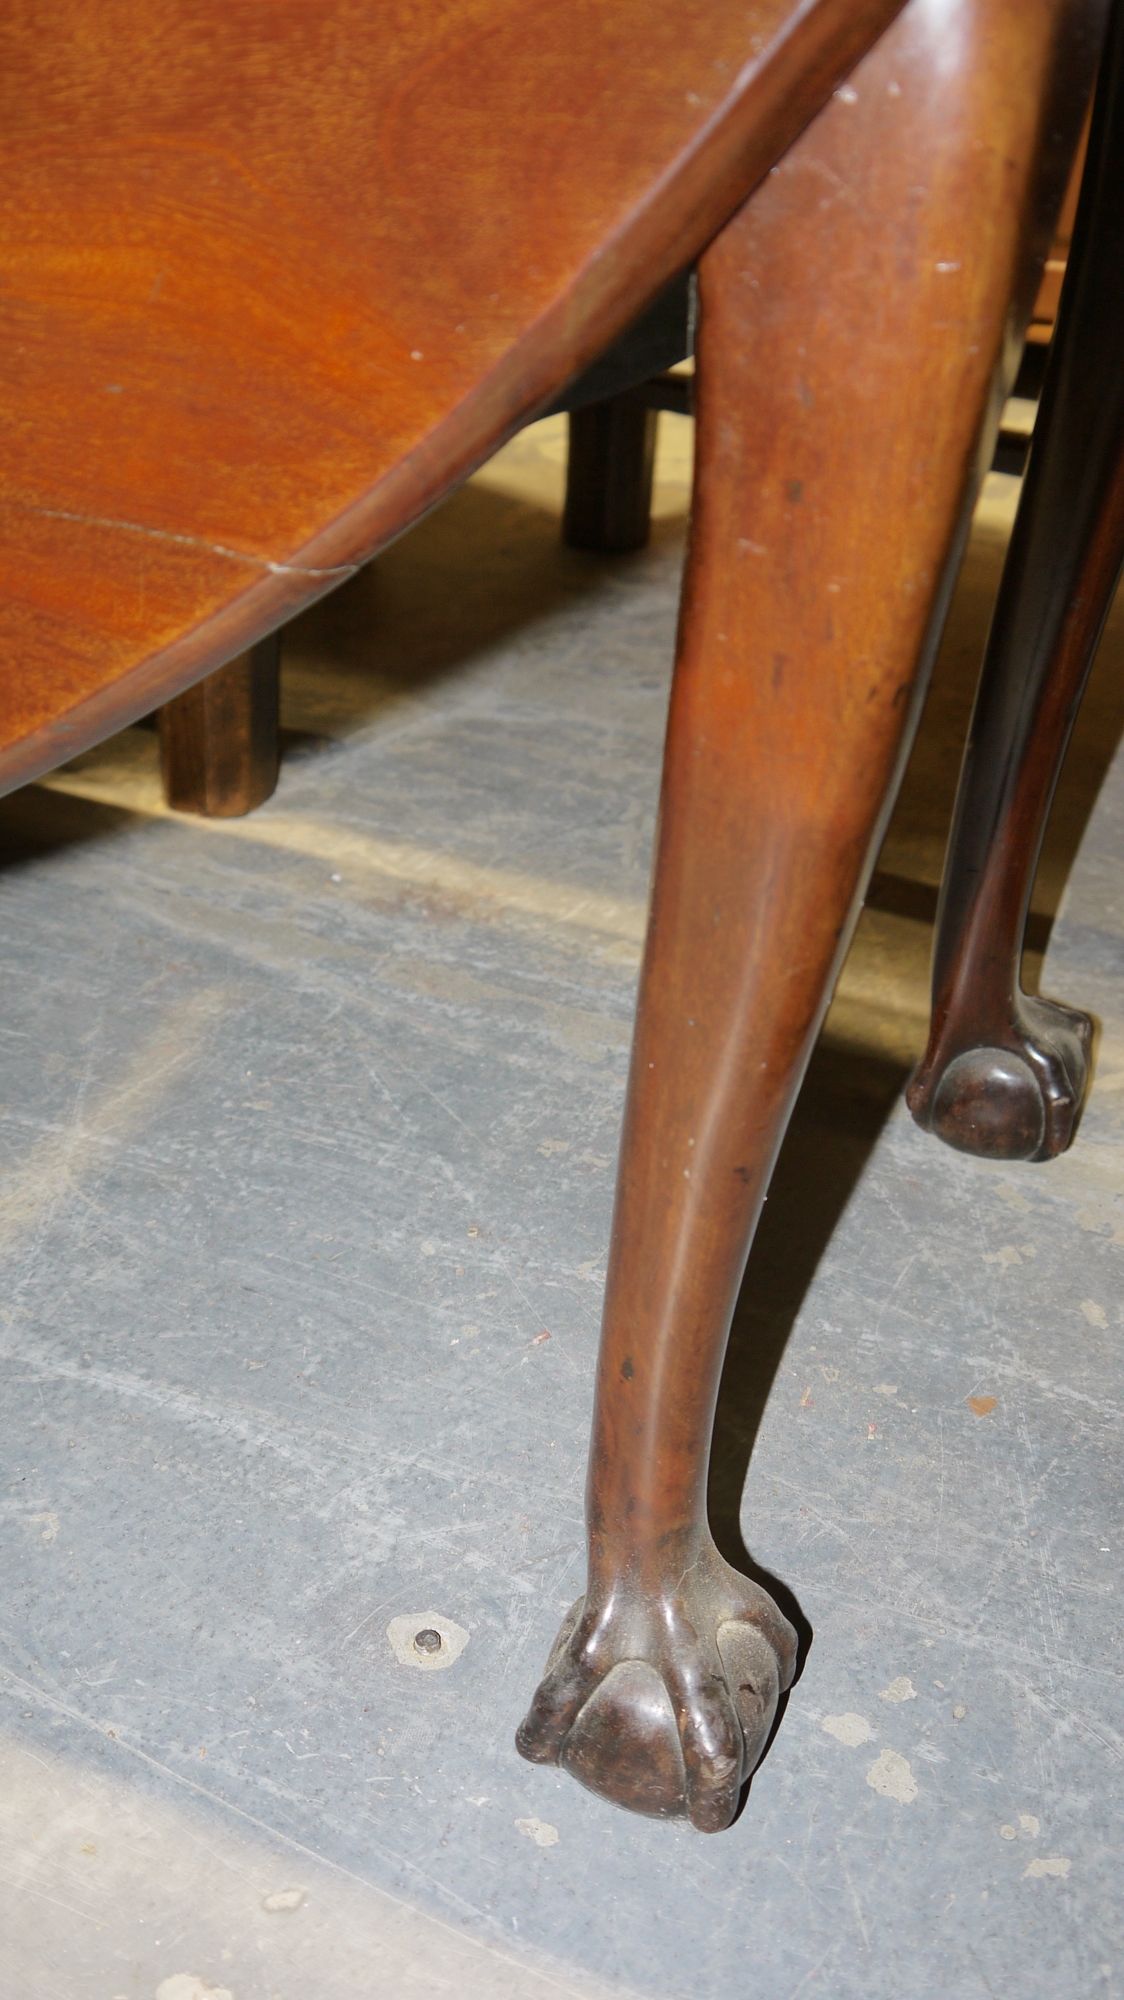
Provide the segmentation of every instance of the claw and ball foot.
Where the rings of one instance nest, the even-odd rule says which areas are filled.
[[[906,1099],[917,1123],[957,1150],[996,1160],[1041,1161],[1057,1156],[1069,1146],[1088,1078],[1093,1029],[1091,1018],[1077,1010],[1036,996],[1020,995],[1019,1015],[1000,1044],[951,1051],[939,1049],[928,1054],[910,1084]]]
[[[559,1765],[588,1789],[611,1802],[653,1818],[688,1818],[699,1831],[721,1831],[737,1812],[741,1788],[755,1768],[769,1737],[780,1696],[792,1680],[796,1655],[796,1634],[764,1591],[732,1570],[709,1545],[674,1593],[632,1593],[619,1588],[580,1599],[566,1617],[516,1742],[521,1755],[534,1762]]]

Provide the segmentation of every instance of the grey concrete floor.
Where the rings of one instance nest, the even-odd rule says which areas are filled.
[[[207,826],[161,812],[152,733],[137,728],[0,806],[5,999],[1,1028],[3,1497],[0,1503],[0,1987],[20,2000],[365,2000],[366,1995],[608,1995],[680,2000],[1120,1995],[1124,1988],[1118,1895],[1122,1742],[1118,1583],[1124,1227],[1123,625],[1114,617],[1067,772],[1040,877],[1030,975],[1101,1019],[1097,1081],[1073,1152],[1054,1166],[996,1168],[953,1155],[911,1126],[900,1093],[924,1025],[929,925],[964,719],[1010,510],[1012,483],[989,482],[914,760],[871,900],[786,1145],[739,1307],[719,1417],[712,1502],[717,1532],[784,1580],[814,1632],[804,1671],[739,1823],[719,1838],[626,1817],[515,1755],[511,1738],[563,1610],[582,1587],[582,1485],[594,1355],[681,560],[690,429],[666,421],[653,548],[614,564],[560,550],[561,426],[539,427],[286,640],[287,756],[276,800],[248,821]],[[396,1617],[461,1628],[468,1644],[438,1673],[402,1663],[387,1633]]]

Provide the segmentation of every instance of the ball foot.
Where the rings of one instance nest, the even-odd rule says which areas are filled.
[[[993,1046],[963,1047],[950,1055],[947,1029],[938,1048],[931,1046],[907,1090],[907,1101],[917,1123],[957,1150],[996,1160],[1041,1161],[1056,1157],[1070,1145],[1087,1085],[1093,1024],[1084,1013],[1035,996],[1021,996],[1018,1016]]]

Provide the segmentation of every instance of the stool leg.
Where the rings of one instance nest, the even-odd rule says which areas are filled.
[[[1074,719],[1124,561],[1124,244],[1124,9],[1118,3],[1102,65],[1081,204],[1031,454],[988,644],[957,798],[938,916],[929,1045],[907,1094],[916,1121],[960,1150],[1000,1159],[1045,1160],[1063,1151],[1071,1139],[1087,1080],[1092,1024],[1086,1014],[1021,990],[1020,971],[1025,925],[1046,820]]]
[[[832,990],[907,748],[984,461],[978,449],[1012,298],[1025,318],[1061,185],[1045,190],[1038,164],[1045,110],[1076,138],[1096,45],[1059,75],[1056,0],[949,0],[909,7],[702,259],[698,365],[697,485],[665,760],[656,867],[618,1174],[587,1496],[589,1586],[565,1624],[516,1742],[530,1760],[561,1765],[611,1801],[715,1831],[730,1822],[795,1668],[795,1635],[770,1598],[719,1556],[706,1519],[707,1462],[721,1363],[750,1240],[800,1080]]]
[[[159,709],[161,765],[167,803],[180,811],[218,817],[240,816],[251,811],[272,795],[278,777],[279,635],[275,634],[203,679]]]
[[[562,532],[564,542],[573,548],[604,553],[631,553],[648,543],[658,413],[634,397],[624,393],[570,413],[567,483]]]

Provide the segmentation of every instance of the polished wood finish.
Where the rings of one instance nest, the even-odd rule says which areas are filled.
[[[1087,96],[1102,13],[1082,0],[954,0],[910,6],[700,262],[696,494],[665,761],[657,858],[626,1109],[609,1266],[588,1489],[589,1577],[517,1739],[525,1756],[562,1766],[616,1802],[713,1830],[728,1825],[794,1669],[794,1634],[771,1600],[719,1556],[706,1522],[706,1473],[720,1366],[751,1237],[792,1104],[850,935],[908,743],[975,496],[1019,350]]]
[[[1071,1138],[1087,1081],[1093,1024],[1084,1013],[1021,989],[1021,959],[1027,915],[1047,816],[1075,716],[1124,560],[1124,4],[1116,0],[1097,92],[1086,175],[1055,337],[982,673],[957,797],[937,921],[929,1044],[907,1094],[916,1121],[958,1149],[1000,1159],[1046,1160],[1064,1150]]]
[[[279,637],[276,633],[183,692],[159,710],[161,769],[167,803],[175,809],[213,817],[243,816],[264,802],[275,790],[279,768]]]
[[[266,8],[204,0],[160,0],[141,14],[126,0],[82,0],[13,0],[5,12],[0,80],[0,293],[6,368],[5,500],[0,515],[0,644],[18,670],[0,680],[0,788],[20,784],[158,705],[276,628],[417,518],[601,353],[703,248],[897,11],[902,0],[736,0],[678,11],[650,0],[439,0],[405,10],[393,0],[275,0]]]
[[[697,289],[692,271],[682,272],[660,293],[603,355],[570,382],[545,414],[572,411],[635,389],[638,385],[662,382],[668,373],[692,355]]]
[[[647,545],[659,410],[691,413],[691,377],[671,371],[686,355],[690,337],[689,281],[684,277],[663,294],[632,328],[559,399],[571,411],[563,539],[575,548],[607,554],[633,552]],[[174,808],[210,817],[246,814],[273,794],[279,771],[279,646],[277,634],[198,682],[158,710],[165,798]],[[587,400],[591,386],[615,380],[627,385],[610,396]],[[645,377],[644,368],[663,362],[662,372]]]
[[[574,548],[610,554],[634,552],[647,544],[650,531],[650,512],[659,413],[636,397],[625,393],[571,412],[568,420],[569,444],[566,493],[562,528],[563,540]]]

